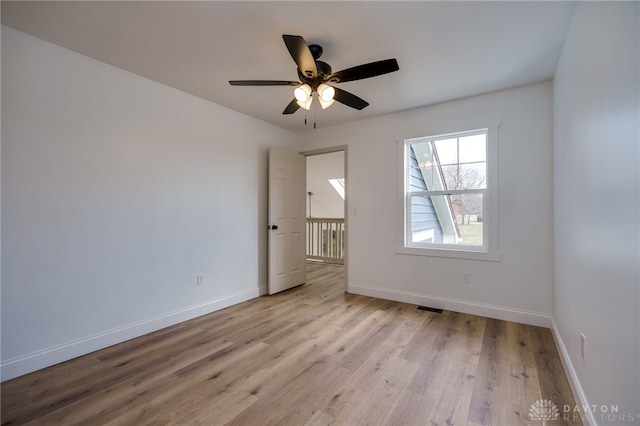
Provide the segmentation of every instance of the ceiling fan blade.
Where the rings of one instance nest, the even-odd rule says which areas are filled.
[[[294,86],[298,86],[302,83],[298,81],[289,81],[267,80],[230,80],[229,83],[233,86]]]
[[[302,74],[309,78],[313,78],[317,77],[317,69],[315,60],[305,40],[301,36],[291,35],[282,35],[283,39],[288,50]]]
[[[373,77],[400,70],[396,58],[393,59],[389,59],[368,63],[342,70],[331,74],[326,78],[333,83],[346,82]]]
[[[294,98],[288,105],[283,112],[283,114],[292,114],[296,112],[300,107],[298,104],[296,99]]]
[[[342,103],[348,106],[356,109],[361,110],[370,104],[357,96],[351,93],[338,88],[334,86],[335,92],[334,99],[337,101]]]

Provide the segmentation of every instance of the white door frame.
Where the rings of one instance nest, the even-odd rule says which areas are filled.
[[[349,197],[348,194],[349,190],[348,189],[349,184],[348,175],[348,146],[346,145],[306,151],[299,153],[306,157],[337,152],[344,152],[344,176],[346,184],[345,187],[344,214],[345,239],[344,244],[345,244],[344,251],[344,291],[347,292],[348,288],[348,257],[349,240],[348,211],[349,213],[348,204]]]

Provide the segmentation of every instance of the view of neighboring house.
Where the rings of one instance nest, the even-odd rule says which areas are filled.
[[[442,243],[446,241],[456,242],[459,237],[459,231],[456,223],[452,204],[448,198],[439,198],[440,202],[436,201],[436,207],[432,198],[427,196],[413,198],[411,208],[411,228],[412,242]],[[427,173],[418,163],[415,152],[418,147],[410,146],[410,180],[407,185],[412,189],[425,191],[431,188],[444,187],[439,163],[429,169],[437,169],[438,173]],[[426,178],[431,178],[429,188],[426,182]]]

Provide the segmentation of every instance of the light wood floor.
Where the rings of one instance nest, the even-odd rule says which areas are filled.
[[[417,310],[417,306],[343,293],[343,267],[309,264],[309,283],[278,295],[261,297],[1,384],[1,424],[99,425],[196,424],[211,425],[461,425],[542,425],[542,421],[528,419],[529,409],[538,399],[549,399],[560,406],[574,402],[549,329],[534,327],[447,311],[441,314]]]

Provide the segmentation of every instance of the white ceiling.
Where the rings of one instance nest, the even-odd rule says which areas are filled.
[[[219,1],[63,2],[2,2],[2,23],[11,27],[91,57],[293,131],[310,130],[304,123],[305,112],[301,109],[293,115],[282,115],[282,111],[293,97],[291,87],[233,87],[228,84],[229,79],[258,79],[297,80],[296,66],[282,41],[282,34],[302,35],[309,44],[316,43],[324,47],[323,59],[336,71],[363,63],[397,57],[400,71],[369,79],[344,83],[338,86],[367,100],[371,104],[360,112],[338,103],[327,109],[308,112],[307,117],[321,127],[546,80],[552,77],[571,17],[574,2],[481,2],[368,2],[292,1],[224,2]]]

